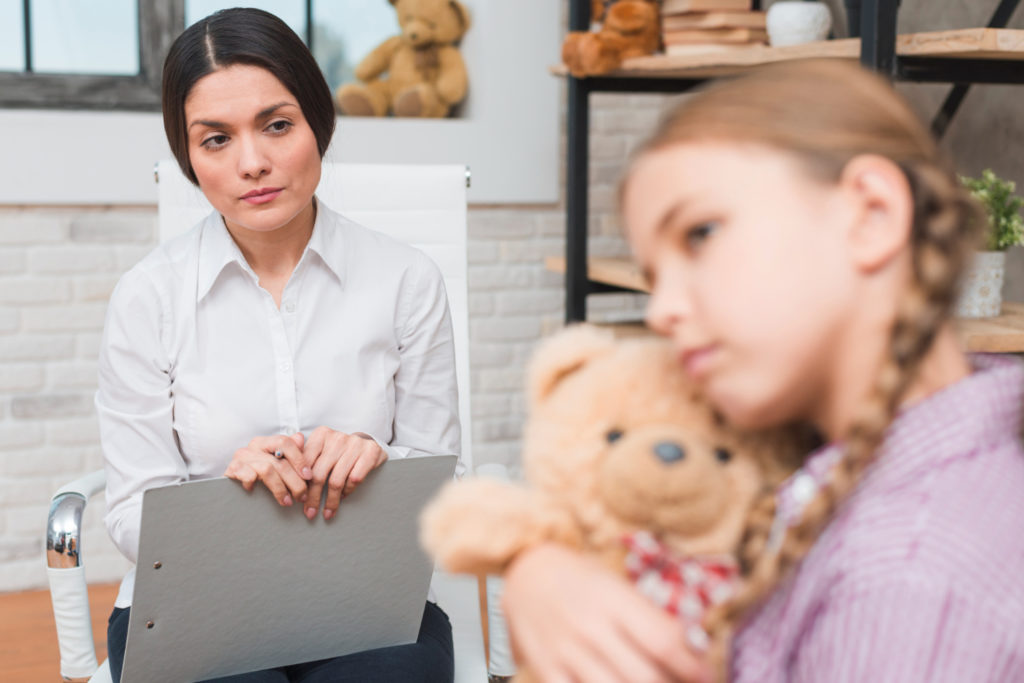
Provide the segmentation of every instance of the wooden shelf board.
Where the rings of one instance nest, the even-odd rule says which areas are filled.
[[[646,292],[650,290],[640,270],[628,259],[608,258],[588,258],[588,273],[589,279],[606,284]],[[548,257],[545,262],[545,267],[550,271],[564,274],[566,270],[566,261],[564,257]]]
[[[970,352],[1003,353],[1024,353],[1024,303],[1004,302],[1001,315],[989,318],[955,320],[956,328],[966,350]],[[649,292],[649,288],[638,268],[629,259],[603,258],[589,258],[588,263],[588,275],[591,280],[607,284],[636,290],[642,292]],[[566,270],[564,257],[549,257],[545,263],[546,268],[551,271],[564,274]]]
[[[671,56],[660,54],[626,60],[622,68],[606,75],[612,77],[709,78],[726,75],[757,65],[789,60],[809,58],[859,59],[860,39],[839,39],[792,46],[776,47],[752,45],[725,51],[718,49],[710,52]],[[1024,30],[1008,29],[970,28],[966,29],[898,35],[896,51],[899,56],[971,59],[999,59],[1024,60]],[[556,75],[565,76],[569,71],[562,65],[557,65],[550,70]]]

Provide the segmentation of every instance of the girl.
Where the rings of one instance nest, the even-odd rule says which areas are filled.
[[[313,519],[324,495],[323,517],[329,520],[347,495],[388,458],[459,452],[459,430],[452,330],[440,271],[424,254],[342,218],[313,197],[336,120],[330,91],[310,51],[280,19],[256,9],[222,10],[189,27],[170,47],[163,73],[163,114],[168,141],[182,170],[201,190],[216,210],[190,232],[161,246],[125,275],[112,295],[100,355],[97,403],[107,475],[107,528],[126,557],[136,559],[143,491],[154,486],[225,475],[251,490],[260,481],[282,505]],[[418,643],[234,677],[236,681],[451,680],[453,675],[451,628],[442,609],[426,604]],[[124,579],[107,631],[113,679],[120,677],[135,573]]]
[[[959,275],[974,244],[979,215],[934,142],[904,101],[880,78],[844,61],[776,65],[716,85],[674,110],[636,158],[623,184],[623,210],[628,240],[653,289],[646,317],[653,330],[672,339],[684,367],[724,416],[738,426],[755,428],[794,422],[809,422],[827,442],[767,501],[741,548],[749,588],[707,622],[713,641],[733,641],[728,676],[735,681],[1001,681],[1024,680],[1024,460],[1019,437],[1024,372],[1015,360],[963,355],[948,315]],[[687,643],[681,628],[616,577],[565,550],[543,546],[517,559],[507,575],[505,602],[512,637],[520,655],[548,681],[705,680],[715,674],[707,656]]]

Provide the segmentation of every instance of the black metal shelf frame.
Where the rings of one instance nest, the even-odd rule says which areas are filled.
[[[610,77],[575,78],[569,74],[567,88],[568,108],[566,216],[567,222],[565,292],[565,316],[567,323],[584,321],[586,317],[586,298],[591,294],[635,291],[590,280],[587,269],[589,137],[590,131],[590,95],[597,92],[614,93],[682,93],[704,82],[704,78]],[[949,83],[954,85],[932,123],[932,130],[938,137],[942,136],[961,105],[971,84],[1024,84],[1024,61],[989,59],[981,60],[917,57],[901,57],[895,53],[899,0],[846,0],[848,17],[860,19],[859,31],[851,31],[852,36],[861,36],[861,63],[895,80],[915,82]],[[569,30],[586,31],[590,25],[590,0],[570,0]],[[1004,28],[1021,0],[1001,0],[988,24],[988,28]]]

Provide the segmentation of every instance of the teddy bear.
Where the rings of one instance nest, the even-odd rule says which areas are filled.
[[[429,554],[448,572],[499,575],[522,550],[543,542],[559,542],[588,554],[630,578],[646,596],[681,619],[694,646],[709,646],[702,621],[707,611],[729,599],[739,587],[742,572],[737,550],[759,499],[771,498],[775,486],[795,468],[804,443],[796,433],[779,429],[755,434],[741,433],[725,425],[685,374],[669,342],[652,337],[617,340],[609,332],[579,325],[553,336],[536,351],[529,368],[529,415],[524,431],[522,456],[525,484],[476,478],[448,484],[426,508],[421,518],[421,542]]]
[[[388,0],[395,8],[402,34],[391,37],[372,50],[355,68],[355,76],[361,82],[342,85],[335,96],[341,113],[352,116],[386,116],[389,112],[402,117],[439,118],[447,116],[452,107],[463,100],[469,87],[465,64],[456,46],[470,26],[469,11],[457,0]]]
[[[657,0],[613,0],[609,3],[601,0],[593,0],[592,18],[595,22],[604,21],[597,31],[569,32],[562,46],[562,60],[574,77],[605,74],[620,67],[624,59],[651,54],[659,49],[661,40],[660,19],[660,9]]]

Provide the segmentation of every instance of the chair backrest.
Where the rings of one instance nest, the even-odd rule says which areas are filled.
[[[466,242],[467,236],[466,199],[466,167],[459,165],[392,165],[324,163],[317,195],[332,209],[361,224],[419,248],[436,262],[442,273],[448,297],[454,331],[459,407],[462,437],[462,460],[467,472],[472,472],[469,343]],[[159,235],[161,242],[189,230],[212,210],[202,193],[186,179],[174,161],[165,159],[156,165],[159,188]]]

